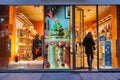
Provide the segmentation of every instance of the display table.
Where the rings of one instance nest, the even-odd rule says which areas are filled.
[[[39,61],[24,61],[14,62],[10,62],[8,65],[8,69],[42,69],[43,65],[43,60]]]

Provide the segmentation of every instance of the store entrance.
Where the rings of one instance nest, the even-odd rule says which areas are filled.
[[[86,69],[84,70],[88,69],[88,58],[85,52],[86,52],[85,50],[85,46],[81,45],[83,44],[83,40],[88,33],[89,32],[91,32],[93,37],[94,43],[95,41],[95,47],[97,46],[96,39],[97,39],[96,36],[96,28],[95,24],[96,20],[96,6],[75,6],[75,25],[76,35],[75,33],[76,39],[76,55],[75,53],[76,57],[75,55],[76,63],[76,69],[80,69],[81,70]],[[97,68],[97,55],[96,51],[98,50],[94,50],[93,55],[94,59],[93,57],[92,67],[95,71]]]

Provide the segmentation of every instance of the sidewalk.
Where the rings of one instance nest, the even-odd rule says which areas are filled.
[[[110,72],[112,73],[0,73],[0,80],[120,80],[120,73],[114,73]]]

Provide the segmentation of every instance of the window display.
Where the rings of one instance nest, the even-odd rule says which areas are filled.
[[[33,40],[32,44],[33,42],[32,46],[32,50],[33,60],[34,60],[39,57],[42,56],[42,42],[39,38],[39,35],[37,33],[35,36],[35,40],[34,38]]]
[[[69,41],[70,43],[70,38],[71,37],[67,38],[70,34],[68,36],[68,32],[70,27],[69,28],[69,23],[70,19],[66,19],[64,13],[65,13],[64,10],[65,12],[64,8],[65,10],[64,6],[47,6],[46,5],[45,10],[51,9],[55,7],[54,18],[53,17],[47,16],[45,18],[47,26],[46,25],[45,36],[45,45],[47,42],[48,46],[48,54],[46,54],[47,48],[43,50],[45,51],[44,53],[45,57],[44,64],[45,62],[44,67],[45,68],[47,68],[47,70],[49,66],[49,69],[68,69],[70,68],[70,46]],[[67,23],[67,24],[63,22],[66,21]],[[64,15],[62,16],[59,15]],[[49,26],[49,30],[48,28]]]
[[[94,5],[78,5],[74,6],[64,5],[36,5],[38,6],[32,5],[18,5],[16,6],[1,6],[1,12],[6,13],[4,14],[8,16],[5,19],[3,14],[1,14],[0,30],[0,39],[1,39],[0,43],[1,43],[0,47],[1,53],[0,52],[1,61],[0,68],[13,69],[46,69],[44,70],[50,69],[54,69],[58,70],[65,69],[73,69],[88,70],[87,57],[87,55],[85,55],[85,47],[81,44],[83,44],[83,40],[85,36],[88,32],[92,32],[94,41],[95,41],[95,46],[93,63],[92,68],[93,66],[93,70],[106,69],[110,69],[119,68],[119,22],[119,15],[118,17],[119,12],[115,10],[117,10],[118,6],[107,6],[99,5],[98,8]],[[4,12],[4,7],[8,8]]]
[[[39,10],[33,7],[35,6],[19,6],[18,8],[14,8],[16,9],[15,18],[15,26],[13,27],[14,33],[13,31],[14,35],[14,36],[12,40],[15,39],[13,44],[12,45],[12,49],[14,44],[16,50],[15,48],[15,52],[11,54],[11,60],[8,65],[8,69],[43,69],[43,65],[42,48],[42,40],[43,32],[42,34],[43,28],[42,30],[43,26],[43,21],[41,21],[31,20],[30,16],[28,17],[29,16],[25,14],[25,10],[24,12],[23,9],[26,10],[28,8],[32,8],[36,10],[34,11],[38,11]],[[26,12],[29,13],[29,11]],[[33,16],[32,14],[31,16]],[[13,43],[13,41],[11,42]],[[42,10],[42,7],[41,8]],[[35,38],[37,39],[34,39]]]

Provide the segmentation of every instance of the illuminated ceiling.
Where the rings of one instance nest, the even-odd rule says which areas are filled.
[[[44,12],[44,7],[42,6],[20,6],[17,8],[16,9],[21,12],[25,15],[28,16],[26,17],[32,21],[43,21],[44,19],[44,14],[43,10]],[[76,6],[84,10],[84,24],[86,25],[90,25],[96,22],[96,6]],[[104,17],[110,13],[110,7],[108,6],[99,6],[99,18],[102,18],[102,15]],[[79,15],[78,13],[77,15]]]
[[[16,9],[17,11],[21,13],[21,12],[31,21],[43,21],[44,19],[44,15],[43,11],[44,7],[42,6],[18,6]]]
[[[84,25],[87,26],[94,24],[96,21],[96,6],[76,6],[84,10]],[[100,6],[98,7],[99,11],[98,9],[99,14],[98,12],[99,18],[100,19],[104,17],[109,14],[110,14],[110,6]],[[78,13],[77,15],[79,15]]]

